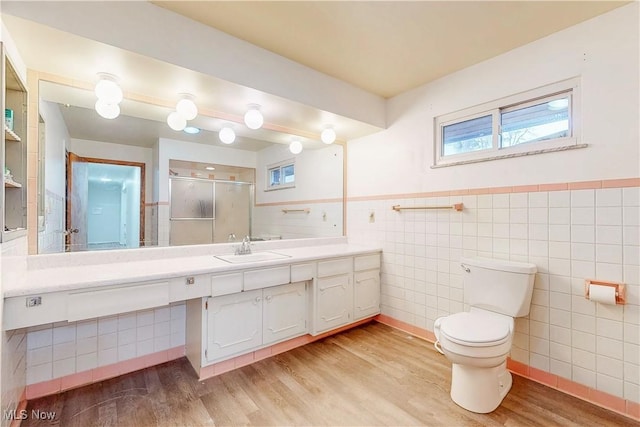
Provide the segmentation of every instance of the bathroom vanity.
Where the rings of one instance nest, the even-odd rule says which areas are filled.
[[[114,251],[101,253],[60,254],[34,257],[22,285],[4,289],[4,329],[8,330],[61,322],[73,322],[164,306],[186,301],[186,355],[202,378],[208,375],[205,367],[288,340],[306,335],[317,336],[376,315],[380,312],[380,249],[351,245],[343,238],[305,239],[299,241],[259,242],[252,244],[253,253],[245,255],[231,255],[231,245],[208,245],[178,248],[160,248],[141,251]]]

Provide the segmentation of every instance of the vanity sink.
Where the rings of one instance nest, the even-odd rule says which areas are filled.
[[[239,263],[256,262],[290,258],[290,256],[268,251],[262,251],[249,254],[242,254],[238,255],[234,254],[226,255],[216,255],[215,257],[224,261],[231,263]]]

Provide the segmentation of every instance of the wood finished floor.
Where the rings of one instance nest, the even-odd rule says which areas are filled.
[[[639,426],[638,422],[515,375],[512,389],[498,409],[490,414],[475,414],[458,407],[449,397],[450,363],[433,349],[432,344],[387,326],[373,322],[362,326],[201,382],[185,358],[56,395],[30,401],[27,410],[56,411],[56,417],[52,422],[28,418],[21,426],[184,426],[237,425],[278,426],[291,425],[336,426]]]

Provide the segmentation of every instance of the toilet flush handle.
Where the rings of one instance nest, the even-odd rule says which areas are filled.
[[[460,264],[462,269],[467,273],[470,273],[470,268],[468,267],[464,264]]]

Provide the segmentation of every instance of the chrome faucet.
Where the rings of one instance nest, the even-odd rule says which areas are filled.
[[[235,254],[238,255],[242,255],[251,254],[251,251],[250,240],[249,236],[245,236],[242,241],[241,245],[240,246],[236,248]]]

